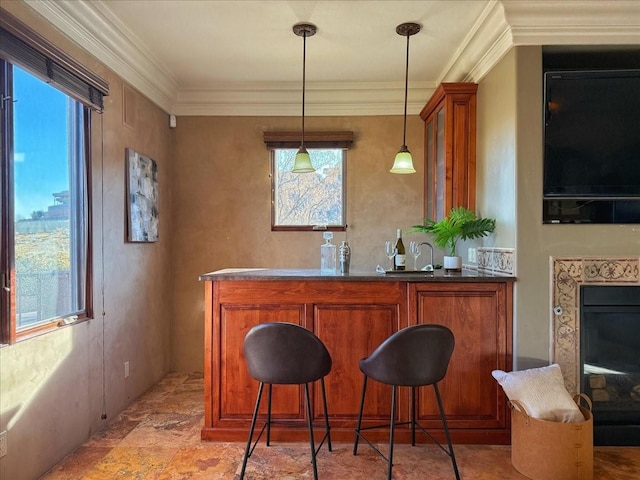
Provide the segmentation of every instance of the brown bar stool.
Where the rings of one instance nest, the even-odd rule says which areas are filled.
[[[377,347],[369,357],[360,360],[359,367],[364,375],[361,402],[355,436],[353,454],[357,454],[358,444],[360,437],[388,462],[387,479],[392,480],[394,430],[397,425],[411,425],[412,435],[412,445],[415,445],[415,432],[417,427],[443,450],[451,459],[456,479],[460,478],[437,383],[444,378],[455,343],[453,333],[446,326],[426,324],[407,327],[393,334]],[[416,386],[433,385],[444,430],[448,445],[448,450],[420,425],[415,420],[415,404]],[[361,427],[367,382],[368,377],[392,387],[390,424]],[[411,421],[395,423],[396,391],[398,386],[411,386]],[[388,458],[371,442],[361,432],[365,430],[386,428],[390,428],[389,451]]]
[[[315,480],[318,478],[316,460],[316,456],[326,439],[329,452],[332,450],[328,417],[324,378],[331,370],[332,362],[329,352],[321,341],[310,331],[298,325],[277,322],[275,323],[264,323],[253,327],[246,335],[244,341],[244,352],[250,376],[260,383],[240,476],[240,480],[244,478],[247,463],[265,429],[267,430],[266,445],[270,446],[270,426],[278,422],[271,419],[271,408],[272,388],[273,384],[304,384],[311,456]],[[311,405],[310,406],[309,383],[320,379],[325,421],[325,434],[316,450],[314,442]],[[252,447],[252,441],[263,390],[264,384],[268,384],[268,400],[267,419]]]

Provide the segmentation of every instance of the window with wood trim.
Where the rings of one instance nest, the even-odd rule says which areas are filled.
[[[264,132],[264,140],[270,150],[272,194],[272,231],[288,230],[295,231],[318,230],[316,229],[339,231],[346,229],[346,164],[347,150],[353,142],[353,132],[305,132],[305,144],[316,172],[308,173],[291,173],[296,153],[300,145],[300,132]]]
[[[8,344],[73,322],[90,318],[92,314],[91,265],[90,129],[92,109],[101,112],[108,85],[2,9],[0,20],[0,92],[2,96],[0,122],[0,194],[2,198],[0,239],[2,247],[1,278],[0,343]]]

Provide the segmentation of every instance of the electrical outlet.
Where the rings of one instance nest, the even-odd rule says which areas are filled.
[[[7,433],[7,431],[0,432],[0,457],[4,457],[7,453]]]
[[[468,262],[471,263],[477,263],[477,252],[476,248],[468,248]]]
[[[130,370],[129,365],[129,361],[125,361],[127,362],[124,362],[124,378],[128,378],[129,376]]]

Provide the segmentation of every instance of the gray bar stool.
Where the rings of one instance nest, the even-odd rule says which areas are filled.
[[[415,432],[417,427],[443,450],[451,459],[456,479],[460,478],[437,383],[444,378],[455,343],[453,333],[447,327],[440,325],[425,324],[407,327],[393,334],[377,347],[369,357],[360,360],[359,367],[364,375],[361,402],[355,436],[353,454],[357,454],[358,444],[360,437],[388,462],[387,479],[392,480],[394,430],[397,425],[411,425],[412,435],[412,445],[415,445]],[[361,427],[367,382],[368,378],[392,386],[390,424]],[[420,425],[416,421],[415,403],[416,387],[433,385],[444,430],[448,445],[448,450]],[[411,421],[395,423],[396,391],[398,386],[411,386]],[[361,433],[365,430],[386,428],[390,429],[388,458],[371,442]]]
[[[271,419],[271,408],[272,388],[273,384],[304,384],[311,456],[315,480],[318,478],[316,460],[316,456],[326,439],[329,452],[332,450],[328,417],[324,378],[331,370],[332,362],[329,352],[321,341],[310,331],[296,324],[276,322],[277,323],[264,323],[253,327],[246,335],[244,341],[244,352],[250,376],[260,383],[243,461],[240,480],[244,478],[247,463],[265,429],[267,430],[266,445],[270,446],[270,426],[277,422]],[[314,442],[312,416],[308,384],[320,379],[325,421],[325,434],[316,450]],[[264,384],[268,384],[268,398],[267,419],[252,447],[252,442],[263,390]]]

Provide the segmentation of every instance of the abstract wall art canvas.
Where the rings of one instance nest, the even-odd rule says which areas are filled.
[[[128,242],[158,242],[158,194],[157,163],[152,159],[142,155],[132,149],[126,148],[127,170],[128,228]]]

